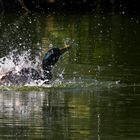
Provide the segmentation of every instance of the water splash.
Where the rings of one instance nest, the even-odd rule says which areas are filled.
[[[40,80],[42,79],[37,80],[29,79],[27,83],[24,84],[24,86],[32,87],[36,87],[41,88],[39,87],[52,88],[62,88],[81,89],[94,89],[113,88],[125,86],[140,86],[140,85],[130,85],[123,83],[120,82],[122,81],[102,81],[94,79],[89,78],[85,79],[87,78],[78,77],[80,78],[72,77],[70,78],[72,79],[65,79],[64,74],[65,76],[65,68],[64,68],[60,71],[62,72],[58,72],[58,78],[51,81],[45,80]],[[40,65],[41,63],[39,56],[36,56],[33,61],[31,58],[31,54],[30,51],[31,50],[22,52],[22,54],[17,54],[17,50],[12,51],[14,52],[8,53],[10,54],[0,59],[0,78],[7,73],[11,71],[14,73],[18,73],[21,69],[30,67],[40,71],[41,67]],[[12,84],[4,84],[7,86],[12,86]]]
[[[16,74],[18,75],[20,71],[24,68],[32,68],[38,70],[40,69],[40,64],[41,64],[40,60],[38,56],[33,60],[32,60],[30,56],[31,56],[30,49],[29,51],[25,51],[20,54],[17,53],[17,50],[15,50],[11,52],[6,56],[0,59],[0,78],[1,78],[5,75],[10,72],[12,72],[12,74]]]
[[[16,54],[15,56],[15,54],[17,50],[15,50],[11,52],[6,56],[0,59],[0,75],[2,75],[10,71],[16,70],[17,71],[21,70],[24,66],[25,67],[31,66],[31,61],[30,61],[26,58],[29,58],[29,51],[26,51],[19,55],[20,54]]]

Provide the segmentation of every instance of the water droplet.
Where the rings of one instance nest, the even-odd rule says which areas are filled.
[[[120,79],[119,81],[116,81],[116,84],[119,84],[120,83]]]
[[[63,5],[67,4],[65,3],[61,4]]]
[[[97,68],[99,72],[101,69],[101,67],[99,66]]]
[[[41,43],[37,42],[37,46],[41,45],[39,44]]]
[[[139,22],[137,19],[136,23],[138,24]]]

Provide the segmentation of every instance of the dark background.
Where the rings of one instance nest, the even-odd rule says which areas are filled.
[[[47,11],[64,11],[71,12],[75,11],[84,12],[94,12],[98,11],[106,13],[114,11],[115,12],[122,12],[126,14],[134,14],[139,15],[139,7],[138,0],[24,0],[24,2],[28,8],[29,9],[32,11],[38,11],[36,12]],[[4,6],[5,11],[19,11],[22,9],[20,4],[19,4],[18,0],[12,0],[14,1],[8,0],[0,0],[0,10],[1,12]]]

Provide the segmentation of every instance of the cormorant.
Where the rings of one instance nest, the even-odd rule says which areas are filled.
[[[5,74],[0,80],[0,85],[9,85],[7,84],[14,85],[23,85],[31,81],[32,80],[45,80],[50,81],[52,78],[52,69],[55,64],[56,64],[59,59],[59,57],[67,51],[72,46],[65,44],[63,48],[53,48],[49,49],[47,53],[45,55],[42,62],[43,76],[40,74],[40,72],[33,68],[29,67],[30,68],[25,68],[21,69],[18,73],[16,73],[13,71],[11,71]]]

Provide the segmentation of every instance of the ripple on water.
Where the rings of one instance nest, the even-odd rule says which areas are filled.
[[[30,83],[20,86],[12,86],[8,85],[4,86],[0,86],[0,89],[3,90],[20,90],[18,89],[25,90],[42,90],[55,88],[56,89],[67,89],[84,90],[102,90],[115,88],[130,87],[140,87],[140,84],[130,84],[122,83],[119,81],[100,81],[93,79],[83,79],[79,78],[81,79],[68,80],[62,79],[64,80],[57,79],[48,83],[49,84],[45,84],[46,81],[41,80],[37,81],[31,81]]]

